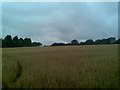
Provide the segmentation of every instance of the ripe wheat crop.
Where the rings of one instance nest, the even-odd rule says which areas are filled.
[[[117,88],[118,86],[118,45],[88,45],[84,46],[80,45],[82,46],[71,46],[41,47],[33,47],[13,48],[3,48],[2,57],[2,72],[3,78],[2,82],[3,88]]]

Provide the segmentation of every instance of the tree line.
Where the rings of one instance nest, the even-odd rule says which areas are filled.
[[[21,38],[18,38],[18,36],[16,36],[12,38],[12,36],[11,35],[7,35],[3,40],[1,37],[0,42],[2,41],[2,47],[28,47],[35,46],[39,46],[43,45],[39,42],[32,42],[30,38],[23,38],[25,39]]]
[[[89,39],[84,42],[80,42],[79,44],[78,40],[75,40],[75,39],[70,42],[72,43],[65,43],[67,44],[63,43],[54,43],[50,46],[61,46],[74,45],[95,45],[108,44],[120,44],[120,39],[116,40],[115,37],[109,37],[111,38],[103,39],[98,39],[94,41],[95,40]]]
[[[23,38],[25,39],[21,38],[18,38],[18,36],[14,36],[13,39],[11,35],[7,35],[4,39],[0,38],[0,45],[2,41],[2,45],[3,49],[5,47],[29,47],[36,46],[40,46],[43,44],[39,42],[31,42],[33,41],[29,38]],[[120,44],[120,39],[116,40],[115,37],[109,37],[111,38],[103,39],[98,39],[94,41],[95,40],[89,39],[83,42],[78,42],[78,40],[73,39],[75,40],[73,40],[69,43],[54,43],[49,46],[60,46],[75,45],[94,45],[109,44]],[[46,46],[45,44],[44,46]]]

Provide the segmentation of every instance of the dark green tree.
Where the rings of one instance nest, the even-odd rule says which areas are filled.
[[[79,45],[79,42],[78,41],[74,39],[74,40],[71,41],[71,44],[74,45]]]
[[[110,44],[110,41],[107,39],[102,39],[101,42],[101,44]]]
[[[39,42],[34,42],[30,44],[32,45],[30,46],[39,46],[43,45]]]
[[[95,41],[94,44],[101,44],[101,40],[99,39]]]
[[[27,46],[25,47],[35,46],[39,46],[43,45],[39,42],[33,42],[33,44],[30,38],[21,39],[23,38],[20,38],[19,40],[18,36],[13,37],[13,40],[11,35],[7,35],[4,39],[0,38],[0,45],[2,41],[2,47],[23,47]]]
[[[111,37],[107,39],[107,44],[114,44],[116,41],[115,37]]]
[[[89,39],[85,41],[84,44],[87,45],[93,45],[94,43],[95,42],[91,39]]]
[[[19,40],[19,46],[22,47],[24,46],[24,41],[21,37]]]
[[[31,46],[31,39],[29,38],[25,38],[24,41],[24,45],[28,47]]]
[[[120,40],[119,38],[116,42],[116,44],[120,44]]]
[[[3,46],[4,44],[4,47],[13,47],[14,46],[13,42],[12,37],[11,35],[7,35],[4,39],[3,43],[4,42]]]
[[[54,43],[50,46],[65,46],[65,43]]]
[[[17,36],[16,36],[14,37],[13,38],[13,42],[15,47],[19,47],[19,40]]]

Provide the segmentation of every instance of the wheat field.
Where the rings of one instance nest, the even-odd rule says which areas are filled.
[[[33,47],[13,48],[3,48],[2,51],[2,84],[3,88],[117,88],[118,86],[118,45],[88,45],[84,46],[80,45],[82,46],[66,46],[46,47]]]

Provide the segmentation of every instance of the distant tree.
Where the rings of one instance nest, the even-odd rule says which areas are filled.
[[[74,45],[79,45],[79,42],[78,41],[74,39],[74,40],[71,41],[71,44]]]
[[[73,45],[71,43],[67,43],[66,45]]]
[[[116,42],[116,44],[120,44],[120,40],[119,38]]]
[[[2,43],[2,47],[22,47],[27,46],[25,47],[36,46],[40,46],[43,45],[39,42],[32,42],[30,38],[21,39],[23,38],[18,39],[18,36],[13,37],[13,40],[11,35],[7,35],[4,39],[0,38],[0,47]],[[70,42],[72,43],[66,43],[68,44],[62,43],[54,43],[50,46],[58,46],[73,45],[89,45],[104,44],[120,44],[120,39],[116,40],[115,37],[109,37],[111,38],[103,39],[99,39],[94,42],[92,39],[89,39],[84,42],[80,42],[80,43],[76,40],[75,39]]]
[[[95,42],[91,39],[89,39],[85,41],[84,44],[87,45],[93,45],[94,43]]]
[[[21,37],[19,40],[19,46],[22,47],[24,46],[24,41]]]
[[[101,40],[99,39],[95,41],[94,44],[101,44]]]
[[[31,39],[29,38],[25,38],[24,41],[24,45],[28,47],[31,46]]]
[[[107,44],[114,44],[116,41],[115,37],[111,37],[107,39]]]
[[[30,44],[32,45],[30,46],[39,46],[43,45],[39,42],[34,42]]]
[[[54,43],[50,46],[65,46],[65,43]]]
[[[4,39],[3,44],[4,42],[3,46],[4,44],[4,47],[13,47],[14,46],[13,42],[12,37],[11,35],[7,35]]]
[[[13,38],[13,42],[15,47],[19,47],[20,45],[19,44],[19,40],[17,36],[16,36],[14,37]]]
[[[57,43],[54,43],[50,46],[57,46]]]
[[[80,45],[85,45],[85,43],[84,42],[80,42]]]
[[[23,38],[18,39],[18,36],[13,37],[13,40],[11,35],[7,35],[4,39],[0,38],[0,45],[2,41],[2,47],[22,47],[26,46],[27,47],[34,46],[38,46],[43,45],[39,42],[33,42],[33,44],[30,38],[21,39]]]
[[[101,42],[101,44],[107,44],[107,40],[106,39],[102,39]]]
[[[44,45],[44,47],[47,47],[47,45]]]

